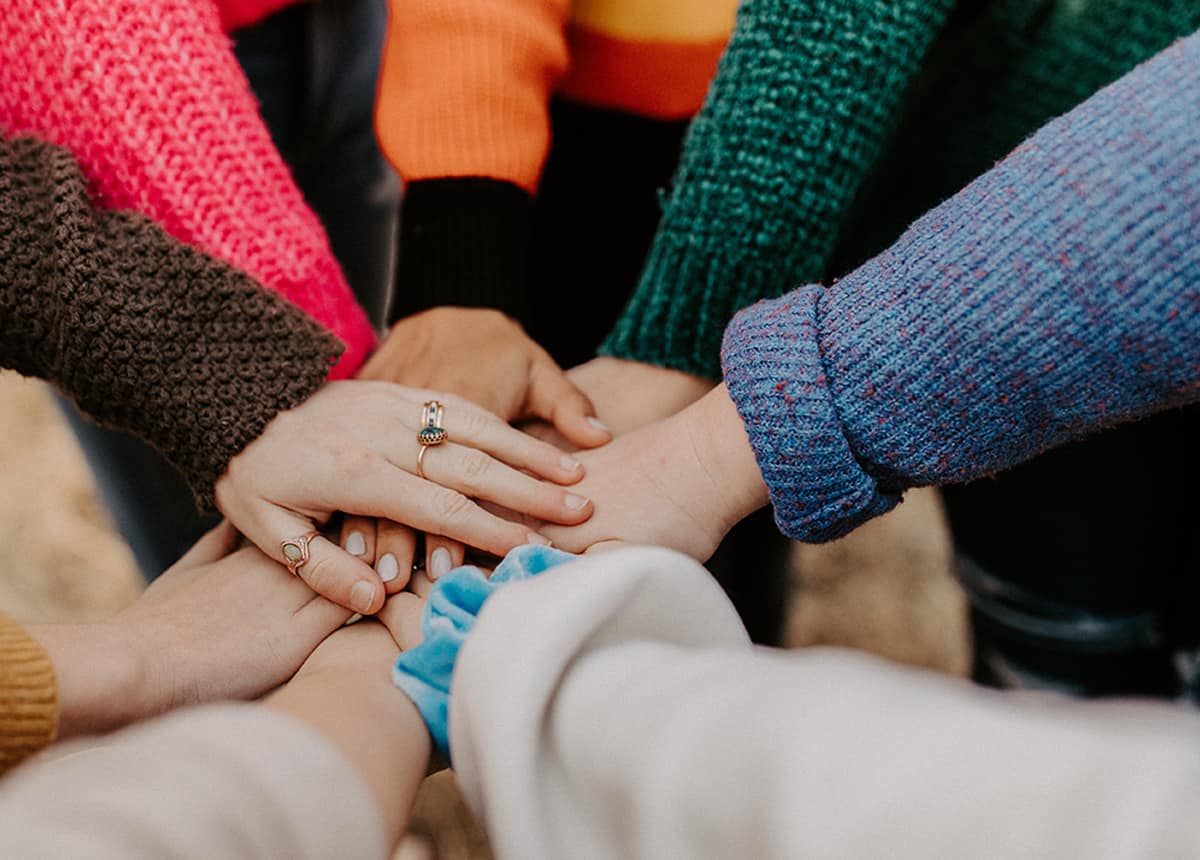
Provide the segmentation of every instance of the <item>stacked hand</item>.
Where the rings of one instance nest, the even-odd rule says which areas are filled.
[[[576,448],[588,448],[608,442],[612,434],[595,420],[592,404],[542,348],[527,336],[519,324],[496,310],[442,306],[398,321],[360,373],[360,378],[393,382],[452,394],[500,418],[504,423],[532,419],[544,420]],[[428,527],[408,519],[351,516],[346,518],[341,535],[343,548],[373,565],[387,581],[388,594],[403,588],[415,561],[435,578],[464,562],[465,545],[493,552],[492,548],[465,534]],[[581,469],[575,473],[535,473],[561,483],[582,477]],[[479,496],[523,513],[533,513],[528,507],[515,507],[492,496]],[[577,522],[589,512],[583,507],[569,512],[575,517],[556,522]],[[423,555],[416,559],[420,530],[425,530]]]
[[[562,487],[580,480],[584,471],[576,459],[513,428],[495,416],[461,399],[383,382],[353,381],[329,383],[297,408],[276,416],[261,436],[233,460],[215,488],[218,507],[239,531],[275,560],[287,561],[281,542],[317,531],[337,511],[394,522],[462,541],[499,556],[519,544],[546,540],[525,526],[486,512],[475,500],[485,500],[553,523],[578,523],[591,514],[590,502]],[[363,614],[375,613],[383,604],[385,589],[379,573],[370,566],[368,552],[351,554],[319,535],[306,542],[309,556],[297,572],[317,593]],[[423,479],[416,474],[423,403],[436,399],[444,404],[444,426],[449,440],[426,451]],[[384,548],[402,554],[386,526],[379,535],[371,531],[372,549]],[[403,588],[410,566],[397,564],[388,590]]]

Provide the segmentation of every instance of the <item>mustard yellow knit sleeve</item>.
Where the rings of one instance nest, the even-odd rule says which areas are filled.
[[[58,724],[58,694],[53,666],[47,654],[20,626],[0,613],[0,774],[52,742],[56,736]]]

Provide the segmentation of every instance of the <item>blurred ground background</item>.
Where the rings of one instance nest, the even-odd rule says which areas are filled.
[[[106,617],[135,599],[143,585],[129,553],[113,530],[96,495],[86,463],[43,386],[0,371],[0,609],[21,621],[80,621]],[[785,640],[789,647],[833,643],[866,649],[889,658],[957,674],[965,674],[969,661],[963,598],[949,571],[949,542],[936,492],[911,492],[903,505],[839,542],[822,546],[795,545]],[[397,856],[410,860],[475,860],[489,856],[483,839],[463,809],[449,773],[430,778],[419,800],[411,836]]]

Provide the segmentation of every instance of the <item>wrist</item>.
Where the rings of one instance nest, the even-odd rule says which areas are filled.
[[[415,794],[426,771],[433,745],[421,716],[407,696],[392,684],[387,665],[371,661],[355,668],[340,667],[303,673],[270,697],[264,706],[302,722],[317,732],[343,756],[371,792],[391,839],[397,840],[405,828],[408,810],[415,800]]]
[[[389,324],[428,308],[446,305],[495,308],[519,320],[527,315],[526,289],[528,252],[532,225],[533,199],[529,192],[511,182],[485,177],[454,177],[411,181],[406,188],[400,222],[399,248]]]
[[[59,700],[59,738],[108,732],[165,709],[165,703],[152,701],[150,685],[146,683],[148,664],[135,646],[133,638],[125,635],[113,622],[102,622],[93,624],[51,624],[30,626],[27,631],[45,650],[54,668]]]
[[[720,490],[717,496],[721,521],[726,531],[745,517],[769,503],[769,492],[760,472],[741,418],[722,383],[682,413],[687,418],[687,428],[698,457],[705,465]]]

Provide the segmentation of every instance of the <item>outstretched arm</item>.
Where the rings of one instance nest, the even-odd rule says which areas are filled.
[[[705,509],[702,525],[718,529],[748,510],[719,485],[742,489],[765,480],[780,528],[796,539],[831,540],[894,506],[908,487],[968,480],[1014,465],[1070,438],[1200,398],[1200,146],[1194,124],[1200,109],[1200,33],[1178,43],[1038,133],[991,171],[915,223],[894,246],[831,287],[807,286],[739,313],[724,337],[725,384],[681,415],[582,456],[590,475],[577,489],[595,502],[596,514],[582,529],[546,531],[559,547],[578,550],[606,538],[663,543],[694,553],[691,533],[656,526],[651,512]],[[705,473],[726,477],[699,500],[688,491],[703,486]],[[752,452],[762,479],[750,474],[747,455]]]
[[[283,857],[317,860],[330,857],[383,860],[401,835],[429,760],[430,738],[414,706],[390,681],[387,667],[397,650],[383,627],[369,622],[340,630],[325,640],[291,682],[261,705],[220,705],[187,710],[109,738],[103,746],[28,766],[5,781],[0,797],[0,853],[11,857],[84,855],[99,858],[238,858]]]

